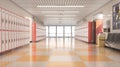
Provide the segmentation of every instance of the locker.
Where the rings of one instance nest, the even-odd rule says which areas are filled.
[[[18,46],[17,42],[18,44],[17,39],[17,31],[18,33],[17,24],[17,15],[15,20],[16,22],[16,31],[15,35],[16,33],[15,39],[16,37],[16,45],[18,48]]]
[[[22,38],[21,34],[22,35],[20,31],[19,33],[20,37],[19,36],[20,41],[19,39],[19,45],[20,47],[22,43],[21,42],[21,36]],[[21,32],[21,21],[19,17],[20,26],[19,24],[19,29]]]
[[[19,43],[19,47],[21,44],[21,32],[19,32]],[[19,31],[21,30],[21,22],[20,17],[18,18],[19,22]]]
[[[20,32],[18,32],[18,46],[20,46]],[[18,31],[20,31],[20,25],[19,16],[17,20],[18,20]]]
[[[0,9],[0,54],[2,51],[2,46],[1,42],[2,44],[1,38],[2,34],[1,33],[2,32],[1,27],[1,22],[2,24],[1,19],[1,7]]]
[[[29,20],[26,19],[22,17],[16,15],[5,10],[0,8],[0,53],[5,51],[11,49],[21,46],[25,45],[25,44],[29,43],[29,35],[27,34],[29,34],[28,30],[29,32]]]
[[[11,21],[12,19],[11,24],[11,31],[12,29],[11,34],[11,42],[12,40],[11,45],[13,50],[14,46],[14,18],[12,13],[12,16]]]
[[[9,33],[8,26],[8,13],[9,12],[5,11],[5,26],[6,38],[5,37],[6,41],[5,39],[6,45],[6,50],[10,49],[9,48],[9,44],[8,41],[9,41],[8,37]]]
[[[9,49],[12,49],[11,42],[12,42],[11,29],[11,21],[12,23],[11,17],[11,13],[9,13],[9,27],[8,25],[9,29],[9,37],[8,35],[9,41]]]
[[[13,13],[13,48],[16,48],[15,39],[15,17]]]
[[[16,40],[16,31],[17,33],[16,28],[16,16],[14,14],[14,41],[15,49],[17,47]]]
[[[16,18],[16,32],[17,30],[16,35],[16,43],[17,47],[19,47],[18,42],[18,36],[17,38],[18,34],[18,26],[17,15]]]
[[[23,30],[24,27],[23,18],[21,19],[22,23],[22,29],[21,27],[22,31],[21,34],[22,32],[22,47],[24,44],[24,31],[23,33],[24,29]]]
[[[5,37],[6,39],[5,27],[5,13],[3,9],[2,12],[2,27],[1,25],[2,29],[2,52],[6,50],[5,46],[6,48],[6,44],[5,39],[6,41]]]
[[[22,35],[20,31],[19,33],[20,37],[19,38],[19,47],[21,44],[21,35]],[[19,29],[21,32],[21,21],[19,16]]]

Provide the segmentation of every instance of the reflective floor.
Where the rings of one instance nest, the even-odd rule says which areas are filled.
[[[17,49],[0,56],[0,67],[120,67],[120,52],[112,49],[106,48],[99,48],[94,45],[85,43],[74,39],[75,38],[47,38],[47,39],[37,43],[32,43],[29,45],[22,48]]]

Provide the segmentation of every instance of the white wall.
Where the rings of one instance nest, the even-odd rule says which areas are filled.
[[[111,1],[107,3],[100,8],[88,15],[89,16],[84,17],[85,21],[81,20],[83,21],[79,22],[79,24],[81,26],[80,24],[83,23],[85,25],[87,25],[87,22],[91,20],[93,20],[93,18],[96,14],[101,12],[102,13],[104,14],[104,18],[103,27],[106,28],[107,26],[107,25],[106,21],[110,20],[111,26],[111,32],[118,33],[120,33],[120,30],[113,30],[112,27],[112,6],[117,3],[120,2],[120,0],[111,0]]]
[[[22,16],[25,17],[32,17],[32,15],[27,12],[19,7],[15,4],[9,0],[0,0],[0,7],[1,7],[10,11],[17,14]]]
[[[102,7],[91,13],[87,16],[84,17],[82,21],[81,19],[80,23],[79,21],[76,27],[76,29],[84,27],[86,27],[86,30],[84,29],[77,30],[75,34],[80,36],[82,37],[77,37],[76,35],[76,38],[84,41],[88,41],[87,40],[84,36],[87,36],[87,34],[82,34],[80,33],[84,32],[88,33],[88,29],[87,25],[88,27],[88,22],[91,21],[93,21],[95,15],[99,13],[103,13],[104,15],[103,27],[106,28],[108,27],[108,24],[106,23],[109,19],[110,23],[111,27],[110,25],[111,29],[111,32],[116,33],[120,33],[120,30],[113,30],[112,27],[112,6],[117,3],[120,2],[120,0],[111,0],[111,1],[102,6]]]

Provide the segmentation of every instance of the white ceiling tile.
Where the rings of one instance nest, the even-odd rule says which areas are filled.
[[[55,22],[54,19],[52,20],[52,24],[56,24],[57,23],[56,20],[58,20],[59,21],[59,19],[61,19],[61,18],[73,18],[74,19],[75,18],[75,20],[73,20],[77,22],[77,20],[81,19],[87,15],[99,8],[111,0],[10,0],[19,5],[20,7],[24,8],[26,10],[32,14],[37,17],[40,18],[40,20],[44,21],[46,19],[47,20],[47,24],[49,22],[50,19],[48,19],[48,18],[58,18],[58,19],[55,19]],[[39,5],[39,6],[86,6],[84,8],[81,8],[81,7],[37,7]],[[69,21],[70,19],[65,19],[69,21],[69,24],[71,22],[71,24],[74,24],[75,22],[72,21]],[[48,16],[47,18],[46,15],[54,15],[54,16]],[[73,16],[70,16],[70,15],[76,15],[73,17]],[[69,16],[64,16],[64,15],[69,15]],[[67,22],[61,21],[64,22],[66,24]],[[56,15],[60,15],[60,16],[56,16]],[[61,16],[60,14],[62,14]],[[45,21],[44,23],[46,23]],[[41,19],[42,18],[42,19]],[[43,18],[44,18],[44,19]]]

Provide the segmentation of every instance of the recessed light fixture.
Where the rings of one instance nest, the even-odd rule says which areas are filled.
[[[79,13],[81,11],[41,11],[42,14],[46,14],[53,13]]]
[[[42,6],[38,5],[37,7],[65,7],[70,8],[68,7],[72,8],[75,7],[73,8],[78,7],[86,7],[84,6]]]
[[[44,15],[47,16],[77,16],[75,15]]]
[[[65,17],[67,18],[60,18],[63,19],[76,19],[74,18],[69,18]],[[46,18],[49,19],[61,19],[59,18]]]

